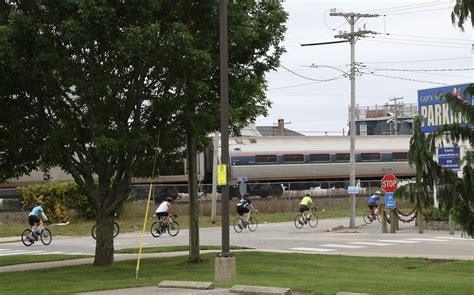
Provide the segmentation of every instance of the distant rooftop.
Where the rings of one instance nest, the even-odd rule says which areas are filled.
[[[304,136],[304,134],[299,133],[286,128],[282,128],[284,129],[280,131],[279,126],[258,126],[250,125],[241,130],[242,137],[243,136],[253,136],[251,137],[260,136]]]

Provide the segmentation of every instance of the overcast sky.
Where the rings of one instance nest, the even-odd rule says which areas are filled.
[[[282,4],[289,14],[285,44],[286,51],[281,60],[282,65],[297,74],[292,73],[282,67],[266,76],[269,83],[267,95],[273,104],[268,117],[258,117],[257,125],[273,126],[280,117],[291,123],[284,127],[309,135],[322,135],[326,131],[331,135],[342,134],[343,127],[347,133],[348,109],[350,102],[350,79],[341,77],[342,72],[331,68],[310,68],[311,64],[333,67],[348,72],[350,68],[350,44],[346,43],[306,47],[301,47],[300,44],[341,40],[333,37],[341,31],[351,30],[344,17],[329,16],[329,9],[336,8],[341,12],[377,13],[385,16],[360,19],[355,28],[365,28],[379,33],[357,41],[355,50],[356,62],[362,62],[373,74],[362,74],[356,78],[356,103],[365,106],[386,104],[393,97],[404,97],[404,103],[417,103],[417,90],[436,87],[473,82],[473,71],[446,71],[416,72],[416,70],[474,69],[472,45],[473,41],[471,22],[467,21],[464,33],[451,24],[450,14],[453,1],[411,1],[403,2],[390,0],[364,1],[321,1],[287,0]],[[320,83],[297,76],[296,74],[312,79],[323,80],[339,77],[335,80]],[[415,81],[376,76],[374,74],[397,77],[421,81]],[[409,71],[387,71],[387,69],[404,69]],[[296,85],[312,83],[301,87]],[[367,68],[361,72],[369,72]]]

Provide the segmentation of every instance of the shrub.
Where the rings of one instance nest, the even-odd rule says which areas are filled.
[[[94,210],[86,196],[82,195],[79,191],[77,185],[73,182],[68,182],[66,183],[51,183],[36,185],[30,185],[17,188],[23,195],[23,200],[22,205],[24,210],[29,210],[34,207],[37,201],[41,201],[46,214],[49,218],[55,221],[63,222],[69,220],[71,216],[71,209],[76,209],[80,216],[88,218],[93,217],[95,214]]]

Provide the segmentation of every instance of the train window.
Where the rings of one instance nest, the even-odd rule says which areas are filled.
[[[310,161],[313,162],[329,162],[330,160],[330,155],[328,154],[310,154]]]
[[[361,160],[364,161],[379,161],[381,158],[380,153],[361,153]]]
[[[336,154],[335,157],[336,161],[342,161],[340,162],[345,161],[343,162],[348,161],[350,160],[350,154],[348,153],[342,153],[340,154]]]
[[[283,155],[283,162],[287,163],[300,162],[304,162],[304,156],[301,154],[290,154],[286,155]]]
[[[256,155],[256,157],[255,159],[257,164],[264,164],[273,163],[277,163],[277,156],[275,155]]]
[[[407,160],[408,158],[408,153],[406,152],[395,152],[393,153],[392,154],[392,160]]]

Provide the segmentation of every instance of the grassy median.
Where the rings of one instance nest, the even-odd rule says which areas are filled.
[[[307,254],[282,254],[255,252],[240,252],[236,254],[237,264],[237,280],[216,283],[216,287],[229,287],[235,284],[283,287],[288,287],[297,292],[308,292],[314,294],[335,294],[342,291],[362,293],[381,294],[473,294],[474,282],[472,278],[474,267],[474,261],[459,261],[403,258],[359,257]],[[41,270],[41,280],[48,283],[42,288],[37,288],[38,270],[9,273],[0,273],[2,294],[18,294],[19,290],[35,290],[35,294],[67,294],[87,291],[153,285],[165,280],[214,281],[214,264],[215,254],[201,255],[205,262],[198,264],[188,264],[186,256],[150,259],[142,260],[139,279],[135,280],[136,261],[117,262],[112,267],[96,267],[89,265],[74,266]]]
[[[6,256],[0,257],[0,266],[14,265],[19,264],[35,263],[40,262],[59,261],[66,260],[83,258],[94,257],[91,255],[74,255],[52,254],[47,254],[43,255],[18,255]]]

